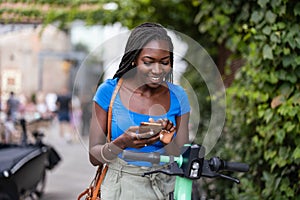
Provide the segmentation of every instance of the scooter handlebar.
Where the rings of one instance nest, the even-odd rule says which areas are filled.
[[[122,158],[125,160],[134,161],[144,161],[149,162],[154,164],[158,164],[160,161],[160,153],[158,152],[143,153],[137,152],[128,151],[124,150],[122,154]]]
[[[248,172],[249,170],[249,165],[244,163],[236,162],[231,162],[225,161],[217,157],[213,157],[208,161],[211,170],[216,172],[221,171],[226,171],[243,172]]]
[[[235,162],[231,162],[223,161],[224,163],[224,170],[230,171],[243,172],[248,172],[249,170],[249,165],[244,163]]]

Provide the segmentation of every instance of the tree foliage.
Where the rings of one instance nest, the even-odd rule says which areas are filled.
[[[231,61],[238,58],[245,60],[245,64],[237,74],[233,85],[227,89],[227,121],[225,131],[222,139],[225,143],[220,153],[228,157],[242,160],[250,164],[250,173],[242,179],[242,185],[232,188],[224,188],[224,183],[218,185],[218,193],[232,199],[294,199],[300,195],[300,173],[299,169],[300,159],[300,56],[300,2],[289,0],[266,0],[244,1],[237,0],[225,1],[219,0],[215,1],[201,0],[200,5],[200,10],[196,18],[200,32],[209,33],[213,41],[225,44],[227,48],[231,50]]]
[[[193,19],[197,12],[193,5],[193,1],[177,0],[161,0],[157,1],[145,0],[125,0],[87,0],[83,1],[73,0],[64,0],[60,1],[52,0],[26,1],[28,0],[8,0],[0,2],[0,22],[5,23],[42,23],[45,25],[52,23],[58,23],[60,28],[67,28],[69,24],[76,20],[80,20],[85,21],[87,25],[102,24],[100,25],[112,24],[116,22],[121,22],[123,26],[131,28],[143,22],[148,21],[158,22],[166,26],[166,27],[175,29],[179,31],[184,30],[189,34],[199,34],[196,28],[192,27]]]

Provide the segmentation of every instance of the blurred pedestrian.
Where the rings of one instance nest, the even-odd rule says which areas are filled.
[[[8,100],[7,99],[6,108],[7,120],[11,120],[12,122],[16,122],[18,113],[19,112],[20,102],[15,96],[15,93],[11,91],[10,94],[10,96]]]
[[[90,120],[92,115],[92,105],[90,101],[86,100],[87,98],[88,97],[84,97],[84,98],[81,104],[82,104],[82,128],[81,126],[82,131],[81,132],[82,136],[86,136],[89,135],[90,124]]]
[[[71,123],[72,127],[76,134],[77,133],[79,132],[77,131],[81,131],[82,121],[82,114],[81,103],[80,99],[76,96],[73,96],[72,99],[72,104],[71,119]],[[77,138],[76,136],[75,139]]]
[[[5,128],[5,143],[11,143],[12,141],[12,137],[17,134],[17,131],[15,127],[15,123],[17,122],[19,112],[20,104],[20,103],[19,99],[16,98],[15,93],[11,91],[10,94],[10,95],[6,103],[6,120],[4,124]]]
[[[66,88],[62,89],[61,93],[57,95],[56,106],[57,104],[57,114],[60,126],[60,134],[61,138],[65,139],[67,142],[71,142],[72,138],[71,132],[72,132],[70,123],[71,101],[71,96]]]

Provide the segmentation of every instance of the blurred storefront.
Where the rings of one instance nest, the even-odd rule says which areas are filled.
[[[66,32],[58,29],[54,26],[50,25],[44,28],[40,25],[28,24],[22,25],[14,24],[12,25],[1,25],[0,30],[0,64],[1,102],[5,102],[10,91],[14,92],[18,95],[22,94],[29,97],[37,92],[50,93],[56,93],[63,87],[70,88],[70,72],[74,66],[72,60],[74,56],[78,60],[78,55],[71,54],[72,46],[69,34]],[[80,59],[83,59],[81,55]]]

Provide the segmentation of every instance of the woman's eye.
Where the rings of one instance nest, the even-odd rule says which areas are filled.
[[[169,65],[169,62],[161,62],[162,65]]]
[[[144,61],[144,63],[143,61],[144,65],[149,66],[154,63],[156,62],[148,61]],[[169,65],[170,62],[169,61],[166,61],[162,62],[158,62],[162,65]]]
[[[148,66],[152,64],[153,63],[149,62],[144,61],[144,63],[147,67]]]

